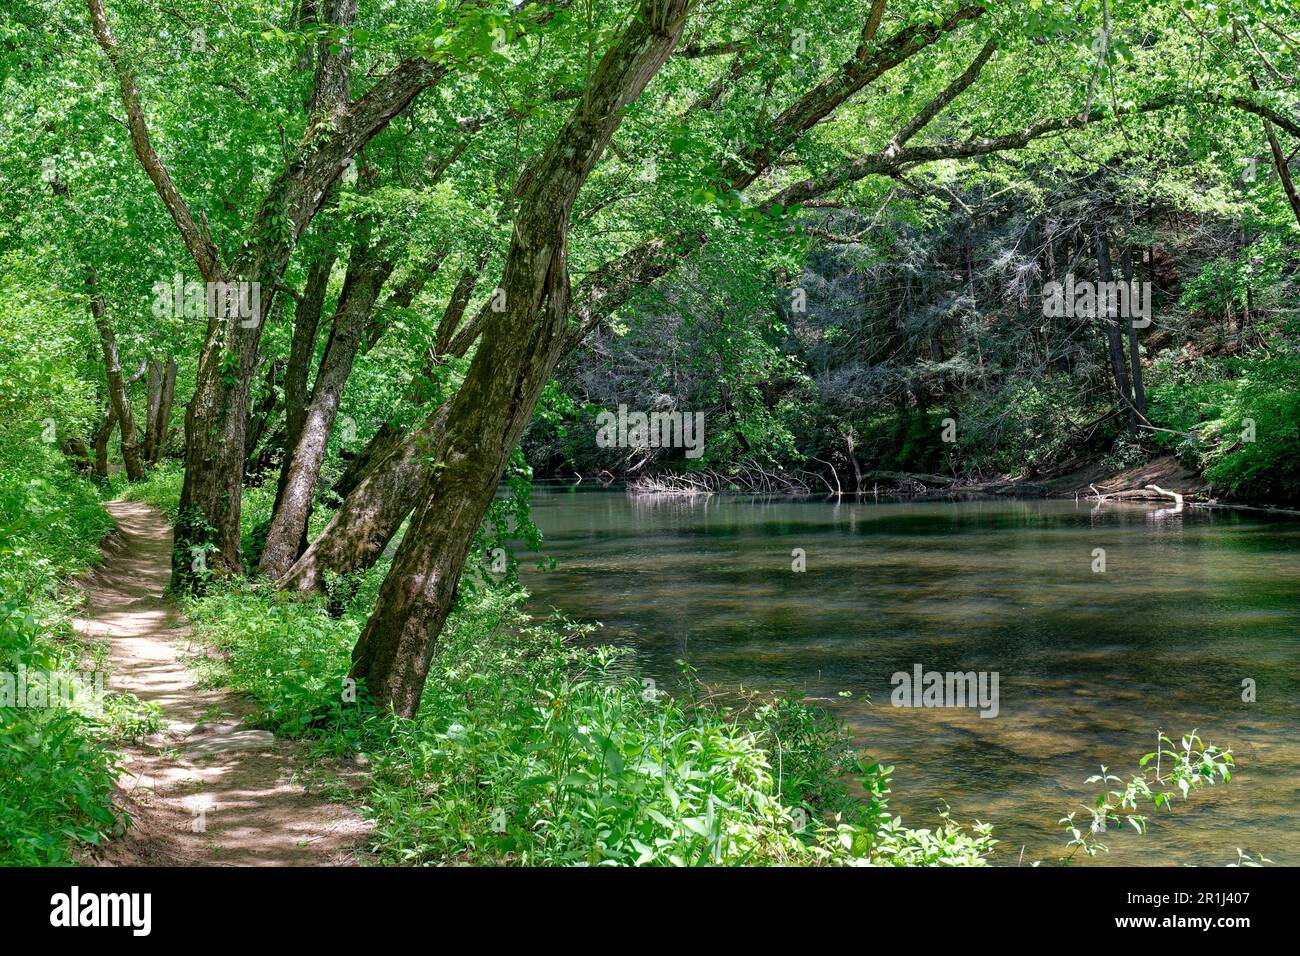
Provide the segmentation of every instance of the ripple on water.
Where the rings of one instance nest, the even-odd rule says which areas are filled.
[[[534,607],[605,623],[596,638],[633,647],[638,665],[666,686],[686,656],[707,684],[800,691],[830,701],[865,751],[896,767],[891,807],[915,825],[932,825],[945,800],[958,819],[994,822],[1007,861],[1056,858],[1065,844],[1057,819],[1098,792],[1083,781],[1103,763],[1120,773],[1133,772],[1161,729],[1174,735],[1197,728],[1207,740],[1233,747],[1242,765],[1233,779],[1154,819],[1149,834],[1112,833],[1102,864],[1220,864],[1235,861],[1237,846],[1285,864],[1300,860],[1300,522],[1252,512],[1190,511],[1156,520],[1153,505],[1059,501],[860,503],[717,497],[705,500],[636,501],[617,491],[540,492],[533,511],[556,570],[523,569]],[[1001,713],[990,720],[971,710],[892,708],[890,675],[918,663],[935,670],[998,670]],[[1245,677],[1256,682],[1257,702],[1240,700]],[[1106,573],[1091,571],[1096,547],[1106,549]],[[807,571],[791,571],[793,548],[804,549]]]

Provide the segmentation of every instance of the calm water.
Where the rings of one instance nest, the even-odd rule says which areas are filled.
[[[912,826],[932,825],[944,800],[959,819],[994,823],[1002,861],[1057,859],[1065,842],[1056,820],[1097,791],[1082,781],[1102,764],[1128,773],[1162,728],[1172,736],[1198,727],[1205,739],[1232,748],[1240,766],[1231,783],[1208,788],[1153,820],[1149,834],[1111,833],[1105,864],[1223,864],[1235,861],[1237,846],[1292,866],[1300,862],[1300,522],[1249,512],[1188,510],[1176,515],[1156,505],[1042,501],[911,503],[776,501],[752,498],[634,499],[619,491],[542,487],[533,502],[555,570],[523,572],[536,610],[558,609],[572,619],[603,622],[599,640],[632,647],[642,673],[671,688],[678,658],[689,659],[705,683],[776,690],[793,688],[826,702],[849,723],[859,747],[896,768],[890,807]],[[890,675],[917,665],[940,671],[997,671],[1000,683],[1000,714],[985,720],[973,709],[894,708]],[[1256,681],[1257,702],[1242,702],[1242,679]],[[1105,548],[1106,573],[1092,572],[1095,548]],[[806,552],[806,572],[791,571],[795,547]]]

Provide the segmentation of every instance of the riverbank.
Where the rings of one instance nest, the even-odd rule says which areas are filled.
[[[872,470],[862,473],[862,486],[856,492],[826,484],[815,491],[805,479],[796,485],[794,476],[787,476],[787,485],[776,482],[766,488],[749,485],[728,486],[723,475],[710,482],[695,480],[690,473],[671,472],[630,480],[625,476],[626,487],[634,494],[680,496],[727,493],[842,499],[879,498],[916,501],[991,498],[1058,498],[1142,501],[1170,501],[1177,494],[1187,506],[1265,511],[1286,514],[1300,514],[1300,509],[1264,503],[1250,503],[1220,499],[1204,476],[1172,455],[1164,455],[1134,466],[1117,469],[1099,460],[1073,461],[1037,477],[1003,476],[985,480],[955,478],[943,475]],[[607,488],[620,483],[610,473],[593,476],[555,476],[542,480],[588,482]]]

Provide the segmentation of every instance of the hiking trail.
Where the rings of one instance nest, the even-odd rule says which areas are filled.
[[[242,720],[254,711],[253,703],[228,688],[202,688],[184,661],[209,653],[192,639],[187,619],[164,595],[171,571],[172,530],[165,516],[151,505],[117,500],[105,505],[119,529],[105,539],[103,561],[80,579],[86,601],[73,626],[85,638],[110,644],[108,689],[133,694],[160,707],[164,723],[158,732],[136,743],[118,746],[124,765],[117,802],[133,819],[127,833],[96,851],[94,860],[103,865],[193,866],[198,865],[359,865],[367,859],[361,849],[370,829],[356,810],[303,786],[309,770],[305,745],[242,725]]]

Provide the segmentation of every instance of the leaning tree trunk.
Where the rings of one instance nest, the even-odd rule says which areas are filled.
[[[1269,121],[1264,120],[1264,131],[1270,148],[1270,152],[1284,192],[1297,223],[1300,223],[1300,191],[1298,191],[1288,165],[1287,156],[1280,143],[1274,127]]]
[[[365,447],[350,461],[340,476],[331,486],[332,493],[344,501],[354,493],[364,479],[390,454],[404,441],[406,435],[402,427],[387,420],[375,433]]]
[[[568,330],[569,287],[565,243],[572,206],[579,190],[622,119],[624,107],[637,97],[669,56],[684,27],[689,0],[642,0],[636,15],[596,68],[581,102],[546,151],[526,171],[517,190],[520,201],[500,286],[504,293],[504,311],[487,315],[482,340],[461,388],[449,404],[447,429],[437,447],[436,466],[380,592],[378,603],[353,652],[352,676],[363,682],[377,703],[409,718],[418,707],[435,644],[454,601],[459,578],[476,533],[506,465],[563,350]]]
[[[310,402],[300,428],[297,443],[289,449],[289,464],[279,503],[274,515],[259,565],[262,574],[276,579],[286,573],[303,550],[313,494],[321,469],[346,382],[351,373],[369,318],[383,285],[393,270],[394,262],[358,247],[336,310],[330,337],[318,371]]]
[[[92,267],[87,274],[87,286],[90,299],[90,309],[100,340],[108,386],[108,396],[113,408],[113,413],[120,427],[121,447],[128,480],[136,481],[145,477],[131,405],[121,368],[117,342],[98,281],[97,271]]]
[[[323,591],[327,574],[347,574],[370,567],[377,561],[417,502],[430,470],[428,460],[439,445],[446,423],[450,405],[444,402],[413,435],[397,442],[363,477],[318,536],[278,582],[279,587],[293,591]]]
[[[308,379],[315,352],[317,333],[335,257],[331,251],[317,257],[310,268],[302,296],[295,311],[289,358],[283,385],[286,427],[285,436],[285,447],[288,451],[295,446],[305,418],[308,401]],[[287,477],[288,455],[281,471],[280,489]]]

